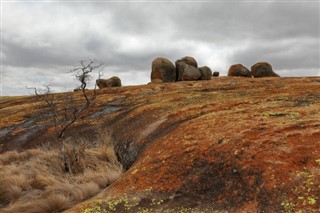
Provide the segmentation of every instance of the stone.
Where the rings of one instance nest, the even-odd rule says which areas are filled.
[[[233,65],[229,68],[228,75],[229,76],[247,77],[251,78],[252,77],[251,74],[250,70],[246,68],[246,67],[241,64],[235,64]]]
[[[196,68],[192,66],[186,64],[184,70],[182,74],[182,81],[192,81],[199,80],[201,77],[201,72]]]
[[[213,73],[213,77],[218,77],[220,73],[218,71],[214,71]]]
[[[201,78],[199,79],[204,80],[211,80],[212,73],[211,69],[207,66],[203,66],[203,67],[198,68],[201,74]]]
[[[182,81],[182,75],[186,65],[187,65],[186,63],[182,62],[177,62],[176,60],[176,81]]]
[[[266,77],[281,77],[278,74],[273,71],[272,67],[269,63],[265,62],[258,62],[251,67],[251,72],[253,77],[254,76],[255,78]]]
[[[155,80],[155,79],[159,79],[157,81],[161,80],[163,82],[175,82],[176,80],[176,69],[174,65],[169,59],[162,57],[156,57],[152,62],[151,81],[152,82],[156,81]]]
[[[121,87],[121,82],[120,78],[116,77],[118,76],[114,76],[108,79],[97,79],[96,82],[97,86],[101,89],[103,88],[114,87]]]
[[[196,68],[198,68],[198,66],[197,62],[194,57],[188,56],[186,56],[182,58],[175,61],[177,76],[176,81],[181,81],[182,79],[182,74],[184,69],[184,65],[186,64],[192,66]]]

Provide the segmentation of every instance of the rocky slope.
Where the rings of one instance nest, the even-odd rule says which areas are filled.
[[[97,196],[67,211],[70,212],[318,212],[320,207],[320,77],[298,78],[268,78],[254,79],[231,77],[221,77],[206,81],[184,82],[125,87],[100,90],[97,97],[96,104],[67,134],[72,135],[79,135],[90,138],[99,126],[109,129],[112,133],[118,157],[126,171],[119,179]],[[52,128],[48,123],[49,118],[39,115],[41,111],[38,106],[42,103],[34,97],[2,98],[0,110],[1,114],[0,135],[2,151],[15,149],[19,150],[29,148],[50,140],[52,136]]]

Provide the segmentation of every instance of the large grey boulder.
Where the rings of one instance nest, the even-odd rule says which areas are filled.
[[[250,77],[251,79],[251,74],[250,70],[246,68],[246,67],[241,64],[235,64],[233,65],[229,68],[228,75],[229,76],[247,77]]]
[[[266,77],[281,77],[278,74],[273,71],[272,67],[269,63],[265,62],[258,62],[251,67],[251,72],[253,77],[254,76],[255,78]]]
[[[163,82],[175,82],[176,80],[176,70],[174,65],[169,59],[162,57],[156,57],[152,62],[151,81],[152,82],[161,80]]]
[[[182,79],[182,74],[184,69],[184,65],[186,64],[192,66],[196,68],[198,67],[197,61],[193,57],[189,56],[186,56],[182,58],[175,61],[177,76],[176,74],[176,79],[177,81],[181,81]]]
[[[199,79],[204,80],[211,80],[212,73],[211,69],[207,66],[203,66],[203,67],[198,68],[201,74],[201,78]]]

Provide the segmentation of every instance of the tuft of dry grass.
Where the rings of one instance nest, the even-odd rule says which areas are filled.
[[[6,152],[0,155],[0,162],[4,164],[8,164],[17,161],[22,161],[30,159],[28,158],[32,158],[36,157],[41,154],[41,151],[36,149],[32,149],[34,150],[27,150],[23,152],[11,151]]]
[[[119,178],[123,171],[121,164],[118,161],[109,134],[104,133],[100,133],[98,139],[94,141],[85,141],[81,139],[65,141],[65,153],[56,148],[36,149],[20,152],[12,151],[3,153],[0,157],[0,212],[24,212],[28,213],[47,212],[59,212],[66,209],[95,195],[103,189]],[[66,155],[70,163],[71,173],[65,171]]]
[[[4,209],[3,213],[18,212],[39,213],[49,213],[60,212],[69,208],[74,204],[69,198],[63,195],[59,194],[53,194],[48,197],[44,199],[39,199],[35,200],[31,203],[32,202],[24,203],[20,202],[13,206],[9,209]]]

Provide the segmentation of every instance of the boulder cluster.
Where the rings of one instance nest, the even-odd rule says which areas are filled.
[[[214,75],[211,70],[208,66],[198,67],[198,64],[194,57],[186,56],[182,58],[175,61],[175,65],[168,59],[163,57],[159,57],[155,58],[152,62],[151,81],[152,83],[167,82],[185,81],[206,80],[210,80],[212,76],[220,76],[218,72],[214,72]]]
[[[218,77],[220,72],[212,72],[208,66],[198,67],[198,64],[194,57],[186,56],[182,58],[175,61],[175,66],[169,59],[162,57],[157,57],[152,61],[151,82],[154,83],[167,82],[186,81],[205,80],[209,80],[213,77]],[[281,77],[273,71],[272,67],[269,63],[265,62],[258,62],[251,67],[251,71],[247,68],[241,64],[235,64],[230,67],[228,72],[228,76],[234,76],[254,78],[267,77]]]
[[[265,62],[259,62],[251,66],[251,71],[247,68],[241,64],[235,64],[230,67],[228,72],[228,76],[248,77],[250,78],[255,77],[253,78],[268,77],[280,77],[278,74],[273,71],[272,67],[269,63]]]
[[[198,67],[198,64],[194,57],[188,56],[183,57],[183,58],[176,60],[174,65],[169,59],[163,57],[159,57],[155,58],[152,62],[151,83],[162,83],[167,82],[188,81],[205,80],[209,80],[213,77],[219,77],[219,71],[212,72],[208,66]],[[231,65],[228,72],[228,76],[247,77],[251,78],[270,77],[281,77],[273,71],[272,67],[269,63],[265,62],[259,62],[251,66],[251,70],[250,70],[241,64],[235,64]],[[111,87],[121,87],[121,81],[119,77],[114,76],[108,79],[97,79],[96,82],[97,86],[101,89]]]

